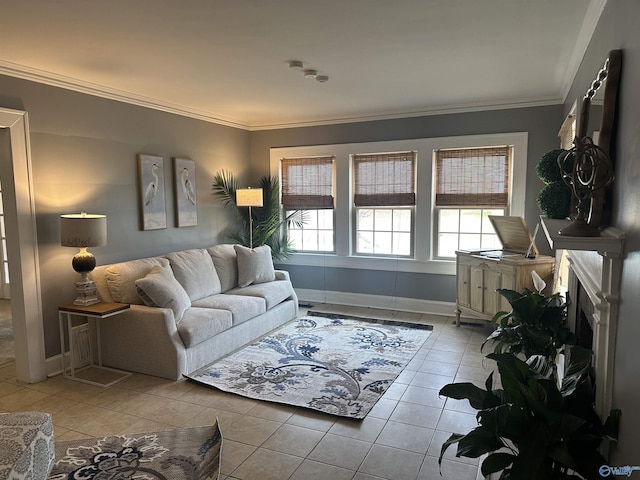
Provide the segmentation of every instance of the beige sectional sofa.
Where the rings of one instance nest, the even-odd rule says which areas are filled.
[[[185,250],[164,255],[97,267],[92,273],[101,301],[132,304],[130,310],[102,321],[100,326],[103,365],[176,380],[267,333],[297,316],[298,300],[287,272],[274,270],[269,247],[265,246],[251,249],[239,245],[221,244],[209,248]]]

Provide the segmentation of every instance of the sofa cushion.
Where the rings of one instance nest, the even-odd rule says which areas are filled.
[[[232,315],[230,311],[226,310],[220,310],[209,308],[200,308],[192,307],[186,311],[181,322],[177,327],[178,332],[186,348],[189,348],[202,342],[210,339],[216,335],[232,326]]]
[[[160,257],[153,257],[142,259],[129,261],[110,265],[105,270],[105,277],[112,297],[115,302],[143,305],[143,303],[139,296],[135,285],[135,281],[143,277],[155,266],[169,267],[169,262],[166,258]]]
[[[217,274],[211,257],[206,249],[193,249],[170,253],[166,256],[169,260],[176,279],[182,285],[192,301],[217,293],[221,291],[220,281]]]
[[[238,269],[236,252],[233,244],[219,244],[211,247],[207,249],[212,258],[213,262],[221,284],[221,291],[225,292],[237,286],[238,278]]]
[[[272,282],[250,285],[246,287],[238,288],[232,290],[228,292],[229,294],[245,296],[250,296],[263,298],[265,300],[267,310],[268,310],[292,296],[293,288],[290,281],[286,280],[278,280]]]
[[[257,284],[267,282],[275,281],[275,274],[270,247],[265,245],[251,249],[240,245],[233,245],[237,255],[238,273],[238,287],[244,287],[253,284]]]
[[[222,294],[218,294],[195,301],[193,304],[194,307],[198,307],[228,310],[232,313],[233,326],[237,325],[265,312],[266,310],[266,302],[263,298],[255,296],[245,296]]]
[[[135,281],[135,284],[139,295],[145,305],[153,307],[169,308],[173,311],[175,321],[180,322],[183,317],[184,312],[191,306],[190,298],[184,289],[176,279],[170,267],[154,266],[146,276]]]

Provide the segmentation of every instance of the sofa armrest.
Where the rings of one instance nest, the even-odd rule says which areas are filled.
[[[290,281],[290,276],[288,271],[282,270],[275,270],[275,280],[286,280]]]
[[[130,309],[123,313],[106,319],[101,322],[101,338],[103,357],[103,363],[108,366],[167,378],[178,379],[185,367],[185,347],[179,335],[172,310],[167,308],[150,307],[142,305],[131,305]]]
[[[290,279],[290,275],[288,271],[284,270],[275,270],[275,277],[276,281],[287,281],[291,283]],[[299,300],[296,292],[292,285],[290,298],[295,304],[296,311],[295,313],[296,318],[298,314],[298,304]]]

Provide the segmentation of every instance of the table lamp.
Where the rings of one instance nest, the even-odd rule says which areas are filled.
[[[89,273],[96,267],[95,257],[86,248],[91,247],[105,246],[107,242],[107,223],[105,215],[83,213],[61,215],[61,246],[78,247],[79,251],[73,258],[72,263],[73,269],[82,275],[82,280],[75,283],[77,297],[74,302],[75,305],[92,305],[100,302],[96,294],[96,283],[88,278]]]
[[[263,188],[246,188],[244,189],[236,189],[236,205],[239,207],[249,207],[249,220],[250,248],[253,248],[252,242],[253,224],[251,207],[263,207]]]

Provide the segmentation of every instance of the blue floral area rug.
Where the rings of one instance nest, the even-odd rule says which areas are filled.
[[[358,419],[363,419],[422,346],[432,330],[431,326],[386,321],[349,318],[333,316],[315,316],[307,315],[286,324],[268,335],[213,363],[186,376],[190,379],[224,391],[255,399],[303,407],[334,415]]]
[[[222,437],[217,422],[213,426],[179,429],[161,432],[111,436],[63,442],[56,441],[55,451],[56,461],[47,480],[123,480],[127,479],[164,480],[217,480],[219,476]]]

